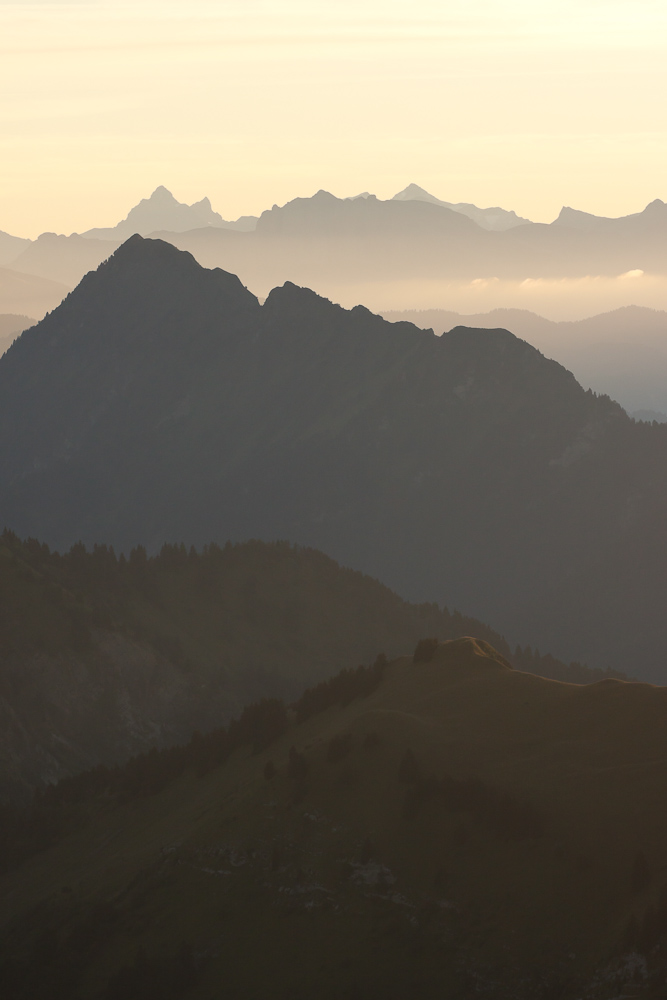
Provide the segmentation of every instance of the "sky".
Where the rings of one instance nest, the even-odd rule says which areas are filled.
[[[506,207],[536,221],[552,221],[563,204],[611,217],[641,210],[650,200],[667,197],[667,3],[620,0],[501,0],[335,0],[216,0],[50,3],[0,2],[0,230],[31,238],[43,231],[69,232],[116,224],[137,201],[163,183],[183,202],[207,196],[225,219],[253,213],[324,188],[342,197],[368,190],[386,199],[413,181],[445,200]]]

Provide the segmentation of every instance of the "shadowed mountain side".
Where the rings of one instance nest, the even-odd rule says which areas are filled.
[[[552,650],[558,656],[654,677],[663,676],[665,531],[662,512],[667,491],[667,434],[663,428],[633,423],[616,403],[583,390],[570,373],[506,331],[456,328],[440,338],[405,323],[390,324],[359,306],[349,312],[291,284],[273,290],[262,307],[232,274],[208,270],[167,244],[134,237],[77,288],[51,316],[19,338],[0,361],[0,514],[20,535],[35,535],[63,549],[78,539],[158,549],[165,539],[201,545],[211,539],[282,538],[312,546],[379,578],[410,599],[443,601],[484,617],[512,640]]]
[[[89,554],[79,545],[62,557],[33,540],[23,543],[6,531],[0,542],[0,748],[0,798],[21,796],[28,789],[98,764],[123,762],[136,752],[189,739],[194,730],[207,731],[227,721],[245,705],[262,697],[292,697],[341,670],[372,661],[381,649],[391,656],[411,649],[424,632],[446,638],[469,632],[491,642],[515,663],[535,672],[589,683],[603,676],[576,664],[565,664],[521,648],[513,656],[502,638],[481,623],[432,605],[410,606],[373,579],[342,568],[322,554],[281,543],[269,545],[258,542],[187,552],[183,546],[163,547],[158,557],[147,558],[144,549],[133,550],[127,562],[99,545]]]
[[[384,311],[383,315],[390,321],[407,321],[439,333],[463,323],[468,326],[492,328],[500,326],[508,329],[572,371],[583,386],[616,399],[631,414],[640,409],[667,412],[667,312],[632,306],[573,322],[553,322],[526,310],[512,309],[497,309],[487,313],[464,315],[444,310]]]
[[[0,930],[7,958],[0,965],[0,984],[9,1000],[30,1000],[56,980],[63,996],[126,1000],[164,983],[164,996],[205,999],[220,996],[220,982],[235,997],[341,998],[481,997],[487,1000],[659,997],[664,989],[667,912],[664,872],[667,865],[667,810],[662,792],[667,774],[667,690],[609,680],[583,689],[518,673],[487,642],[465,637],[399,660],[339,678],[303,696],[289,715],[278,702],[258,704],[227,729],[169,752],[141,757],[119,770],[100,769],[54,788],[26,817],[3,816],[1,890],[4,904]]]

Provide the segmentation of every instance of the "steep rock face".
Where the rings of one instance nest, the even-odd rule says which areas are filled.
[[[596,664],[662,676],[664,566],[667,433],[659,428],[633,424],[615,402],[584,392],[570,373],[506,331],[456,328],[440,338],[405,323],[390,324],[361,307],[348,311],[289,283],[271,293],[262,307],[232,274],[201,269],[191,257],[166,244],[134,237],[74,291],[56,312],[21,337],[0,361],[0,513],[15,530],[65,548],[78,539],[157,548],[166,540],[198,544],[251,537],[287,539],[316,547],[383,580],[408,598],[445,601],[488,620],[513,639]]]

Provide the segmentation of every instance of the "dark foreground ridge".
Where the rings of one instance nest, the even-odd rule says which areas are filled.
[[[102,545],[88,553],[81,544],[62,556],[34,540],[23,542],[6,530],[0,539],[0,716],[1,720],[0,801],[24,796],[27,790],[100,764],[114,765],[141,751],[186,742],[195,730],[208,733],[238,715],[244,706],[267,696],[293,700],[307,688],[353,664],[371,662],[380,647],[392,657],[410,648],[426,630],[447,639],[470,631],[511,655],[505,641],[486,625],[434,605],[409,605],[375,580],[339,566],[323,554],[284,543],[207,546],[202,552],[166,545],[152,558],[140,546],[121,558]],[[587,684],[604,674],[517,648],[513,658],[518,667]]]
[[[448,642],[421,641],[412,657],[345,672],[303,696],[289,711],[276,699],[260,702],[224,731],[191,741],[188,747],[145,756],[115,770],[101,768],[62,783],[40,799],[41,821],[20,831],[4,818],[0,987],[6,1000],[102,1000],[162,997],[207,1000],[225,996],[337,1000],[341,997],[398,1000],[411,996],[534,1000],[663,996],[666,974],[667,908],[661,875],[666,863],[667,814],[661,793],[665,778],[667,690],[613,679],[582,688],[513,670],[504,656],[482,639],[461,638]]]
[[[0,362],[0,515],[21,537],[36,536],[63,550],[79,540],[111,544],[126,552],[141,543],[155,553],[165,540],[199,546],[213,541],[286,538],[321,550],[380,579],[409,599],[436,601],[472,611],[515,641],[550,649],[558,656],[664,679],[667,538],[662,513],[667,484],[667,428],[633,423],[613,401],[584,391],[570,373],[506,331],[457,328],[440,338],[406,323],[390,324],[362,307],[345,310],[291,283],[272,291],[263,306],[232,274],[207,270],[169,244],[134,237],[78,286],[55,312],[20,337]]]

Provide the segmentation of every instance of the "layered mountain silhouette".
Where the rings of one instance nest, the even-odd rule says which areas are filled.
[[[228,228],[242,231],[254,229],[255,217],[245,216],[235,222],[226,222],[220,214],[212,209],[210,201],[207,197],[198,202],[189,205],[177,201],[169,190],[160,185],[149,198],[143,199],[129,212],[127,217],[114,227],[105,229],[92,229],[83,234],[85,237],[99,239],[114,239],[123,240],[136,233],[145,236],[160,230],[179,232],[205,227]]]
[[[30,244],[29,240],[16,237],[0,231],[0,267],[3,267],[10,263]]]
[[[203,552],[167,545],[154,558],[138,547],[125,558],[100,545],[87,552],[79,544],[61,557],[33,539],[23,542],[8,531],[0,539],[0,802],[26,800],[28,792],[96,765],[123,763],[136,753],[181,742],[226,723],[252,701],[278,696],[290,700],[341,670],[372,663],[380,650],[391,657],[411,649],[424,633],[450,639],[469,632],[493,644],[508,660],[532,673],[587,684],[605,676],[577,663],[564,664],[523,646],[511,651],[503,638],[483,624],[434,605],[409,605],[375,580],[339,566],[324,554],[283,543],[248,542],[235,546],[207,546]]]
[[[481,209],[471,203],[451,203],[437,198],[416,184],[412,183],[394,196],[392,200],[407,201],[423,201],[449,208],[473,219],[481,228],[493,231],[502,231],[520,225],[529,224],[530,221],[519,216],[513,211],[508,211],[498,207]]]
[[[387,311],[382,314],[391,321],[407,320],[421,327],[432,327],[437,334],[458,325],[492,328],[501,327],[508,329],[572,371],[583,386],[609,395],[620,403],[631,415],[643,419],[663,419],[667,411],[667,312],[634,306],[630,306],[581,320],[553,322],[527,310],[513,309],[498,309],[485,313],[463,315],[452,311],[436,310]]]
[[[604,219],[565,207],[551,225],[533,223],[505,210],[444,202],[413,184],[385,202],[368,193],[354,198],[337,198],[324,190],[263,212],[260,218],[245,216],[233,222],[225,222],[206,198],[190,206],[179,202],[162,186],[132,209],[126,219],[113,228],[88,230],[83,237],[99,244],[97,249],[81,247],[82,238],[72,234],[73,246],[53,234],[42,234],[39,251],[34,254],[31,242],[0,234],[0,262],[47,278],[73,284],[102,259],[106,244],[108,252],[134,234],[159,236],[190,252],[205,266],[219,266],[239,274],[242,280],[262,294],[288,279],[327,293],[356,286],[390,286],[391,282],[501,280],[576,278],[597,275],[613,277],[631,272],[667,274],[667,206],[657,199],[642,212],[618,219]]]
[[[67,236],[50,233],[44,233],[28,245],[12,263],[12,270],[56,281],[70,288],[76,285],[84,274],[94,269],[117,249],[120,239],[87,239],[77,234]]]
[[[158,549],[166,540],[199,545],[213,541],[284,538],[321,549],[345,564],[369,572],[411,600],[435,600],[477,615],[514,641],[545,647],[558,656],[664,679],[664,499],[667,487],[667,428],[633,423],[617,403],[583,390],[570,373],[506,331],[455,328],[441,338],[406,323],[390,324],[359,306],[349,312],[292,283],[272,291],[263,307],[233,274],[205,269],[167,243],[134,237],[84,280],[59,308],[18,339],[0,361],[0,517],[10,527],[64,549],[77,540]]]

